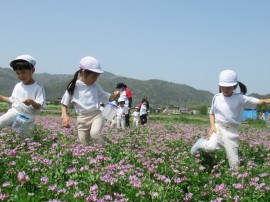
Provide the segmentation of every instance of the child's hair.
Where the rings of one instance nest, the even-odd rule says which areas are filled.
[[[90,74],[95,73],[97,73],[89,70],[85,70],[79,69],[79,70],[75,72],[73,79],[71,80],[67,86],[67,90],[70,95],[73,95],[75,88],[76,82],[78,78],[79,72],[82,76],[86,77]]]
[[[33,64],[32,64],[27,61],[19,60],[21,61],[15,61],[17,62],[13,65],[13,69],[14,71],[19,70],[30,70],[34,68]]]
[[[242,82],[238,81],[238,83],[237,81],[238,85],[235,85],[234,88],[235,90],[239,84],[240,92],[245,95],[247,92],[247,88]],[[219,91],[221,94],[221,88],[219,85]]]
[[[238,81],[238,84],[240,88],[241,93],[245,95],[247,92],[247,87],[242,83]]]

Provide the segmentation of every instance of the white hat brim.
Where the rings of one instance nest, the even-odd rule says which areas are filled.
[[[229,82],[231,83],[225,82],[219,82],[219,86],[226,87],[230,87],[234,86],[238,84],[237,82]]]
[[[104,73],[104,71],[100,69],[88,69],[87,67],[87,70],[98,73]]]

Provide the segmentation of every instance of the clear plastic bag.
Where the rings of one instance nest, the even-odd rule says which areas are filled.
[[[22,134],[23,133],[27,123],[28,123],[30,118],[22,114],[18,113],[16,113],[16,116],[13,122],[12,128],[20,134]]]
[[[117,105],[114,104],[110,102],[108,102],[101,113],[103,117],[107,120],[112,121],[116,115],[117,113],[117,107],[118,109]]]

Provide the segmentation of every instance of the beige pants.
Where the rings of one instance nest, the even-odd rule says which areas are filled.
[[[116,118],[117,128],[120,129],[125,129],[126,125],[126,123],[125,116],[117,116]]]
[[[87,115],[78,115],[77,117],[78,133],[78,137],[82,144],[87,145],[87,147],[90,143],[90,137],[92,138],[95,144],[99,144],[103,146],[105,145],[105,142],[101,134],[101,131],[103,127],[104,123],[104,121],[100,111],[94,111]]]
[[[133,127],[137,127],[139,124],[139,118],[133,118]]]
[[[202,143],[201,148],[207,152],[211,152],[220,149],[224,147],[225,148],[230,167],[238,167],[239,165],[238,156],[239,136],[238,127],[236,126],[226,125],[222,125],[217,123],[215,124],[217,132],[212,134],[209,140],[206,140]]]

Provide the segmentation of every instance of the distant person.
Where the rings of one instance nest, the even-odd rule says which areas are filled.
[[[129,127],[130,127],[130,123],[129,116],[132,104],[132,95],[131,91],[127,86],[125,83],[118,83],[116,87],[117,90],[118,88],[120,92],[120,96],[119,99],[124,99],[125,101],[125,105],[128,109],[128,114],[126,114],[126,126]]]
[[[262,114],[262,118],[265,122],[266,118],[266,113],[263,112]]]
[[[259,112],[259,119],[265,120],[265,113],[261,112]]]
[[[250,97],[245,95],[247,91],[246,86],[237,80],[237,76],[235,72],[231,70],[225,70],[220,73],[219,80],[219,84],[220,92],[213,97],[212,104],[210,111],[210,123],[211,127],[209,131],[208,139],[200,138],[193,146],[191,150],[191,154],[195,155],[198,150],[201,149],[205,150],[207,152],[211,152],[215,151],[224,147],[226,151],[227,158],[229,162],[230,167],[235,168],[239,167],[238,153],[239,141],[239,137],[238,126],[242,123],[243,112],[245,108],[251,109],[255,109],[257,105],[266,104],[270,104],[270,99],[260,100],[256,98]],[[238,85],[240,86],[241,93],[234,92]]]
[[[151,110],[150,109],[150,105],[147,97],[145,96],[142,101],[142,102],[146,102],[147,111]]]
[[[134,112],[132,113],[133,121],[133,127],[137,127],[138,126],[140,121],[140,116],[139,109],[140,108],[136,107]]]
[[[143,102],[147,103],[146,104],[147,110],[148,113],[150,109],[150,107],[149,102],[146,96],[145,97],[144,96],[141,102],[141,103],[138,104],[138,108],[140,109]]]
[[[119,98],[118,103],[119,101],[119,105],[117,110],[116,121],[117,127],[118,129],[122,128],[120,129],[125,129],[126,127],[126,116],[129,112],[128,113],[128,109],[125,105],[125,99],[123,99]]]
[[[94,139],[94,143],[104,146],[105,142],[101,135],[101,131],[103,126],[103,118],[100,111],[99,106],[99,102],[107,103],[109,99],[114,99],[115,97],[119,97],[119,91],[115,91],[112,95],[109,93],[104,91],[101,86],[96,83],[98,78],[103,71],[97,59],[91,56],[87,56],[82,58],[80,62],[79,70],[75,73],[73,78],[68,85],[65,93],[62,98],[61,103],[61,107],[63,122],[63,127],[70,127],[70,119],[68,115],[68,106],[72,103],[76,112],[77,116],[78,137],[82,144],[89,145],[90,141],[90,137]]]
[[[147,102],[145,101],[144,100],[140,106],[139,115],[140,113],[140,121],[141,125],[145,125],[147,122],[148,111],[147,108]]]
[[[37,82],[33,79],[33,75],[35,71],[36,60],[32,56],[28,55],[19,55],[15,60],[11,61],[10,65],[16,73],[17,77],[21,82],[17,83],[14,88],[11,97],[7,97],[0,95],[0,100],[11,104],[11,108],[3,115],[0,118],[0,131],[7,126],[11,127],[18,132],[19,135],[25,136],[34,129],[34,124],[35,118],[38,113],[42,107],[45,107],[45,93],[43,87]]]

